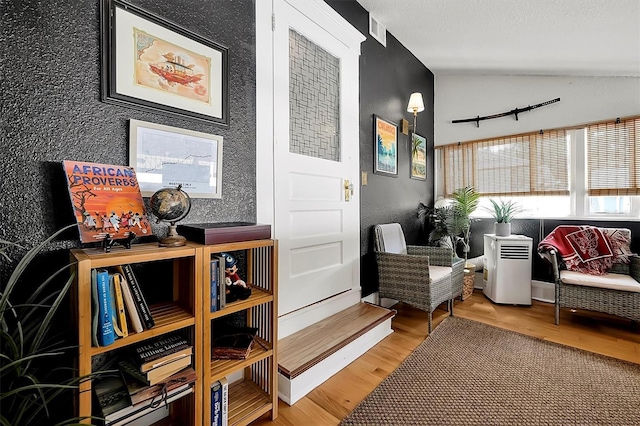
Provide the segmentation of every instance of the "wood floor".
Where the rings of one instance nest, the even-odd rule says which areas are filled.
[[[252,425],[335,426],[388,375],[426,338],[427,317],[425,313],[402,304],[392,307],[399,311],[392,324],[395,332],[348,366],[292,406],[280,401],[278,418],[272,423],[266,415]],[[456,316],[474,320],[525,334],[640,364],[640,325],[614,317],[587,312],[572,312],[567,309],[561,310],[560,326],[554,324],[554,305],[535,301],[532,307],[497,305],[486,298],[480,290],[475,290],[473,296],[462,302],[456,301],[454,312]],[[440,307],[434,313],[434,325],[438,324],[449,314]]]

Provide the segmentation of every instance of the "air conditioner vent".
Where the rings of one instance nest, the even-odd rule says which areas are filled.
[[[529,250],[528,246],[524,245],[512,245],[504,244],[500,246],[500,259],[518,259],[529,260]]]
[[[386,28],[381,24],[369,13],[369,32],[371,36],[384,46],[386,47]]]

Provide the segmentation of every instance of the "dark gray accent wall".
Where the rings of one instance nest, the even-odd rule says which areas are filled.
[[[25,0],[0,3],[2,20],[0,38],[2,63],[0,85],[1,106],[2,178],[0,182],[0,238],[15,240],[23,238],[34,244],[73,219],[60,164],[64,159],[115,164],[128,164],[128,126],[130,118],[221,135],[224,139],[222,200],[194,199],[192,211],[182,223],[214,221],[254,221],[256,216],[255,175],[255,9],[253,0],[133,0],[132,3],[229,48],[230,126],[226,128],[183,117],[100,102],[100,60],[99,1],[55,0],[47,2]],[[360,60],[360,169],[368,173],[369,185],[361,187],[361,228],[362,284],[365,295],[376,290],[375,263],[370,257],[371,227],[376,223],[400,222],[405,230],[409,244],[426,240],[426,234],[416,216],[418,202],[431,203],[433,190],[433,75],[392,36],[388,35],[386,48],[368,36],[368,14],[355,0],[327,2],[366,36]],[[423,92],[426,109],[418,117],[418,132],[428,139],[428,180],[421,181],[409,179],[409,136],[399,135],[399,176],[395,178],[373,175],[373,113],[399,124],[401,118],[412,119],[405,110],[409,95],[415,91]],[[77,246],[77,233],[71,232],[55,247],[68,248]],[[164,235],[166,224],[154,225],[154,235]]]
[[[378,289],[375,259],[372,252],[372,227],[376,224],[398,222],[403,226],[408,244],[427,243],[427,234],[416,214],[419,202],[433,205],[433,134],[434,76],[420,61],[391,35],[387,32],[387,46],[383,46],[368,34],[368,12],[354,0],[325,0],[329,5],[346,19],[367,38],[361,45],[360,68],[360,169],[368,174],[368,185],[360,186],[361,204],[361,283],[363,296],[373,293]],[[427,138],[427,181],[410,179],[410,136],[399,133],[398,144],[398,176],[394,178],[373,173],[374,150],[373,133],[373,114],[398,124],[403,117],[413,124],[413,115],[405,111],[411,92],[422,92],[426,110],[418,114],[417,133]]]
[[[74,221],[60,164],[64,159],[114,164],[128,164],[128,127],[130,118],[224,136],[222,200],[194,199],[191,213],[182,223],[217,221],[256,221],[255,171],[256,166],[255,103],[256,86],[255,67],[255,9],[254,0],[132,0],[133,3],[229,49],[230,124],[228,128],[184,117],[100,102],[100,61],[99,0],[0,1],[1,28],[0,41],[1,150],[0,205],[0,238],[11,240],[26,239],[27,244],[42,241],[57,228]],[[60,244],[68,248],[77,244],[77,232],[73,232]],[[165,235],[166,224],[154,226],[154,234]]]

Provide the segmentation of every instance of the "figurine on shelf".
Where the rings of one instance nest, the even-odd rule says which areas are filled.
[[[238,300],[246,300],[251,294],[251,287],[241,279],[238,274],[237,261],[234,256],[228,253],[220,253],[224,256],[225,262],[226,303]]]

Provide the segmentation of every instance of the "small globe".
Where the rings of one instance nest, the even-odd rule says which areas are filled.
[[[181,220],[189,213],[191,206],[191,202],[189,196],[179,187],[177,188],[164,188],[157,191],[152,195],[149,201],[150,207],[153,214],[159,221],[166,221],[172,224]]]
[[[170,223],[169,230],[167,237],[161,238],[158,245],[165,247],[174,247],[186,245],[186,238],[177,233],[176,223],[187,216],[191,207],[191,202],[187,193],[181,190],[181,185],[176,188],[164,188],[157,191],[150,197],[149,204],[153,215],[157,218],[157,222],[165,221]]]

